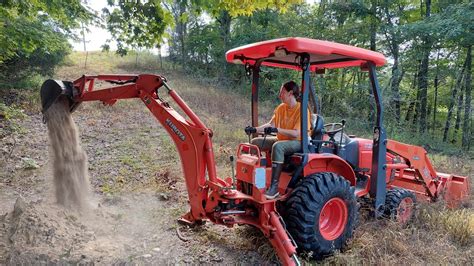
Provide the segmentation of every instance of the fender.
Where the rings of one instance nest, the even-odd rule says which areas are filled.
[[[308,154],[308,161],[304,167],[303,172],[303,176],[307,176],[315,173],[324,172],[330,172],[335,173],[343,177],[350,182],[351,186],[355,186],[356,182],[356,177],[354,172],[351,166],[345,161],[341,158],[333,154],[327,153],[321,154]]]

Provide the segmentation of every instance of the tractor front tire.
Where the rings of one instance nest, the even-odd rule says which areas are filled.
[[[298,250],[306,252],[316,259],[321,259],[344,247],[352,235],[358,220],[358,205],[354,191],[349,182],[341,176],[333,173],[324,172],[311,175],[301,180],[290,196],[287,202],[285,220],[288,231],[295,241],[298,246]]]
[[[385,208],[384,215],[389,218],[403,225],[408,224],[413,217],[415,212],[416,206],[416,198],[414,194],[406,189],[396,187],[387,191],[385,204]]]

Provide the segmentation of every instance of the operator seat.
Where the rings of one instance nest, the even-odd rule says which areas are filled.
[[[324,128],[324,120],[322,116],[317,114],[311,114],[311,136],[310,134],[311,140],[320,141],[322,141],[325,133]],[[316,153],[320,151],[322,146],[322,142],[319,142],[312,145],[310,145],[310,152],[312,153]]]
[[[323,117],[317,114],[312,114],[311,117],[311,129],[312,127],[311,134],[311,139],[314,140],[321,140],[323,139],[324,131],[324,121]]]

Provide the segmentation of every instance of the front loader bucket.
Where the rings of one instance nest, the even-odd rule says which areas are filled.
[[[447,208],[457,208],[466,204],[468,204],[470,197],[470,185],[468,177],[447,174],[441,173],[437,173],[440,178],[441,176],[442,183],[444,187],[441,191],[441,195],[446,202]]]
[[[77,90],[75,90],[72,82],[66,81],[61,81],[50,79],[44,82],[41,88],[40,92],[42,107],[43,114],[60,96],[64,96],[68,99],[70,112],[73,112],[80,102],[74,101],[74,97],[77,96]]]

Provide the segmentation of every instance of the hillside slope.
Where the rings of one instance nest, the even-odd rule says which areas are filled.
[[[272,249],[258,231],[246,226],[230,229],[210,224],[195,228],[180,227],[175,220],[187,211],[187,198],[179,157],[170,138],[139,100],[118,101],[113,107],[95,103],[83,103],[73,115],[79,129],[83,147],[88,157],[92,194],[89,212],[79,213],[73,210],[65,210],[55,205],[47,131],[38,107],[29,107],[26,118],[17,121],[22,130],[0,139],[2,150],[0,185],[0,263],[63,262],[75,263],[79,262],[112,263],[132,262],[160,264],[190,263],[257,264],[276,260]],[[387,221],[377,221],[365,218],[367,211],[361,210],[362,221],[347,251],[326,259],[324,263],[417,264],[436,264],[441,263],[465,264],[474,261],[474,212],[472,207],[455,211],[445,210],[441,204],[422,205],[414,222],[404,229]],[[234,153],[238,143],[248,141],[242,129],[250,123],[250,101],[245,97],[229,89],[215,87],[215,81],[197,80],[167,66],[165,70],[158,69],[156,59],[150,56],[141,55],[137,66],[133,57],[120,58],[111,54],[89,53],[89,68],[83,69],[84,54],[76,53],[71,56],[71,62],[57,70],[55,79],[72,80],[84,74],[113,73],[154,73],[167,76],[170,84],[188,103],[208,127],[215,131],[214,144],[220,177],[230,176],[228,157]],[[467,158],[448,157],[439,154],[431,156],[438,170],[472,176],[474,161]],[[264,104],[260,112],[271,114],[272,107]]]

